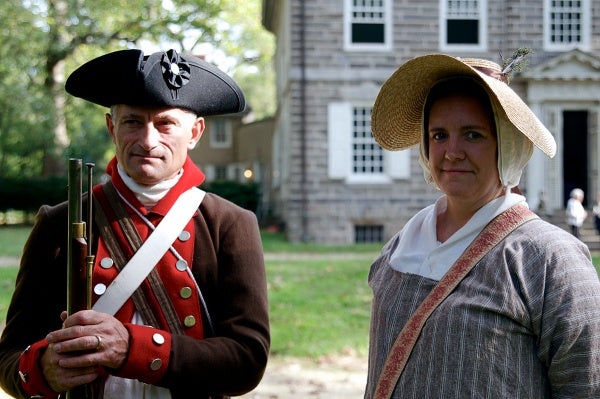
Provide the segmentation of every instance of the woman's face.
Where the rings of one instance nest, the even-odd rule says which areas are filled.
[[[497,166],[497,143],[491,111],[473,96],[457,94],[441,98],[434,101],[431,106],[428,118],[428,125],[429,167],[432,178],[437,185],[447,196],[449,200],[456,200],[469,203],[477,209],[503,193]]]

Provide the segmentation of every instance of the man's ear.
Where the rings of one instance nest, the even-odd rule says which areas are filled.
[[[115,141],[114,130],[114,125],[111,114],[110,113],[106,113],[105,116],[105,120],[108,132],[114,144]]]
[[[192,150],[196,146],[200,139],[205,129],[205,121],[203,117],[198,117],[194,122],[193,126],[192,127],[192,134],[188,145],[188,149]]]

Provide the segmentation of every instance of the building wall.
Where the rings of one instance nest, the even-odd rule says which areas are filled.
[[[329,124],[328,109],[332,103],[347,103],[372,107],[380,87],[399,65],[417,55],[440,52],[461,56],[486,58],[500,62],[500,54],[506,58],[517,48],[525,46],[536,50],[529,63],[533,66],[557,56],[561,52],[545,52],[543,33],[543,0],[487,1],[487,39],[481,51],[449,51],[440,48],[440,0],[393,1],[392,48],[387,51],[350,51],[344,49],[344,0],[265,0],[263,6],[270,10],[264,24],[277,35],[277,59],[279,111],[275,119],[275,144],[282,154],[274,155],[274,166],[281,174],[274,187],[278,212],[286,224],[289,240],[338,244],[354,242],[354,226],[358,224],[383,225],[385,239],[392,236],[419,209],[434,202],[440,193],[424,182],[416,148],[411,151],[409,173],[407,177],[381,181],[350,182],[346,179],[331,178],[328,172],[330,157]],[[589,51],[597,56],[600,52],[600,26],[592,24],[593,38]],[[516,80],[513,87],[526,100],[528,82]],[[592,2],[592,22],[600,19],[599,2]]]

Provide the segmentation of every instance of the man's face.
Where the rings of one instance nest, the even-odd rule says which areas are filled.
[[[125,172],[139,184],[150,186],[175,177],[182,167],[187,157],[188,151],[194,148],[201,136],[204,129],[204,120],[185,110],[173,108],[140,107],[125,105],[118,105],[112,108],[114,115],[106,114],[107,127],[115,147],[117,160]]]

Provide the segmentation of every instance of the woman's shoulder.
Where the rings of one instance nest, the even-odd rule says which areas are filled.
[[[506,245],[511,248],[518,248],[528,254],[533,258],[537,258],[542,257],[548,259],[566,258],[571,257],[578,258],[582,257],[590,259],[589,249],[585,243],[562,228],[547,221],[541,218],[536,218],[520,226],[511,233],[506,239]]]

